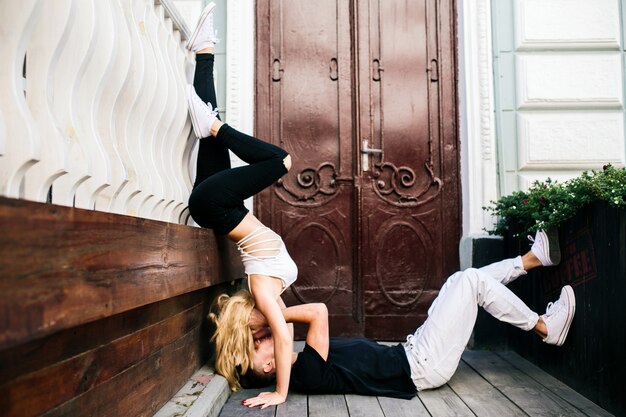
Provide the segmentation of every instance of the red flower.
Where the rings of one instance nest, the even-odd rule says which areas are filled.
[[[525,199],[523,201],[524,206],[525,205],[529,202]]]

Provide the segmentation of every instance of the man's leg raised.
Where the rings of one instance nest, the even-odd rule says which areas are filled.
[[[407,354],[412,371],[412,377],[418,389],[434,388],[444,384],[453,376],[474,327],[479,305],[492,315],[502,321],[507,322],[523,330],[532,330],[537,324],[539,316],[524,304],[515,294],[494,278],[477,269],[471,268],[452,275],[446,282],[430,308],[428,318],[415,334],[408,337],[406,346]]]
[[[530,250],[522,256],[497,262],[481,268],[479,270],[506,285],[520,276],[524,275],[530,270],[540,266],[549,266],[558,265],[561,257],[558,239],[558,233],[555,231],[548,231],[538,230],[534,238],[529,238],[533,243]]]

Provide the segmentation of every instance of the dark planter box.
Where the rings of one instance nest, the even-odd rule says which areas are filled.
[[[556,300],[563,285],[570,284],[574,289],[577,303],[576,314],[566,342],[562,347],[548,346],[538,338],[510,326],[506,326],[507,346],[517,352],[588,398],[617,415],[626,415],[626,398],[623,379],[626,371],[626,210],[615,209],[604,203],[593,203],[560,228],[559,233],[563,261],[557,267],[541,268],[531,271],[528,276],[513,282],[509,287],[534,310],[542,315],[548,302]],[[515,256],[528,250],[527,239],[509,237],[504,239],[508,256]]]

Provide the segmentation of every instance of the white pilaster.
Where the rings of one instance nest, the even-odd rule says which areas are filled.
[[[227,1],[227,45],[226,64],[227,68],[226,91],[227,120],[230,125],[239,130],[248,134],[253,134],[254,109],[254,1]]]
[[[493,221],[489,213],[485,212],[482,208],[498,198],[497,157],[495,135],[494,102],[491,36],[491,13],[489,0],[461,0],[459,4],[459,31],[460,35],[459,53],[460,73],[459,104],[461,119],[461,152],[463,203],[463,235],[484,234],[483,228],[491,228]]]
[[[231,1],[227,1],[227,39],[226,70],[227,74],[226,81],[226,120],[229,125],[247,134],[253,134],[254,120],[254,37],[255,30],[254,23],[254,2],[247,0]],[[233,166],[242,165],[241,161],[231,154]],[[252,197],[245,202],[246,207],[252,211]]]

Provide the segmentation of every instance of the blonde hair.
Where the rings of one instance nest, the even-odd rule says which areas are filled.
[[[238,375],[245,374],[252,366],[251,360],[254,350],[254,343],[252,333],[249,327],[249,323],[251,312],[254,307],[254,299],[247,290],[241,290],[231,296],[225,294],[219,295],[214,304],[215,313],[211,312],[208,317],[216,324],[216,330],[210,341],[215,341],[216,355],[215,367],[217,372],[226,378],[232,391],[236,391],[241,388]]]

